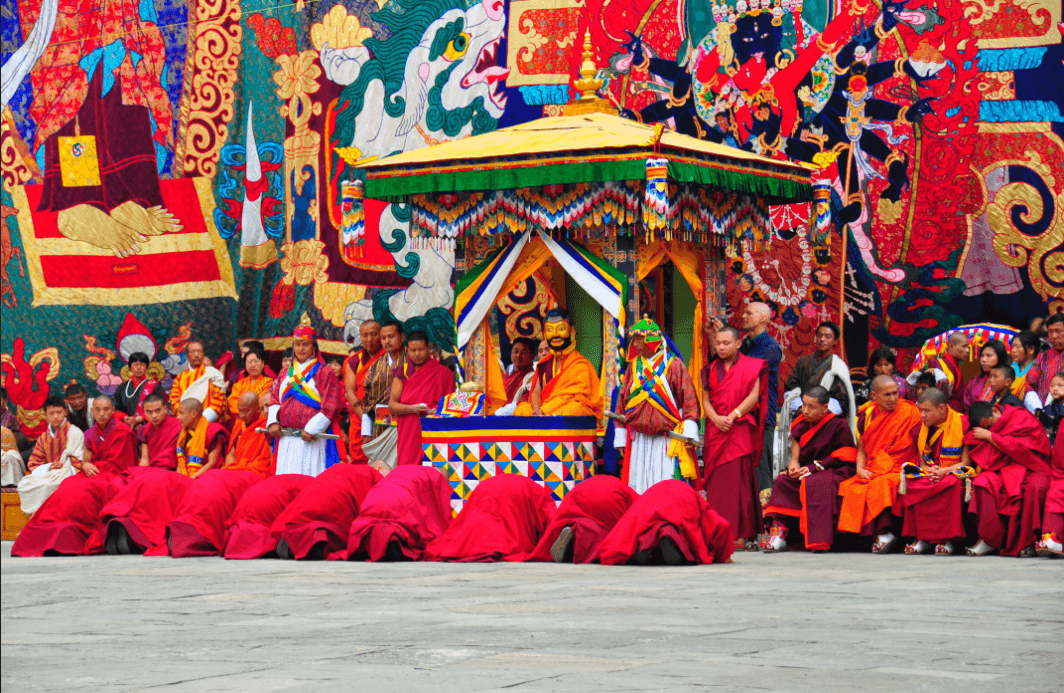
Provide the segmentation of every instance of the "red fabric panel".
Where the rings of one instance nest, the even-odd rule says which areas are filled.
[[[67,555],[84,555],[103,552],[103,525],[99,517],[99,512],[123,484],[124,479],[110,474],[99,474],[90,478],[79,473],[64,480],[57,489],[45,502],[19,534],[12,547],[11,556],[42,556],[49,552]]]

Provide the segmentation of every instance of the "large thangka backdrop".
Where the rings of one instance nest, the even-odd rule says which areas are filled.
[[[15,403],[28,411],[38,408],[46,390],[76,378],[103,392],[114,387],[130,349],[149,350],[171,374],[182,367],[186,340],[200,337],[216,357],[244,337],[279,338],[306,312],[328,340],[354,342],[363,319],[395,318],[451,344],[454,249],[410,239],[407,207],[368,201],[364,228],[344,224],[344,183],[362,177],[362,162],[560,112],[576,73],[583,36],[589,29],[607,97],[627,115],[703,138],[814,164],[831,212],[809,226],[809,206],[774,208],[772,247],[737,244],[728,253],[727,296],[734,306],[755,297],[772,303],[779,314],[774,329],[791,356],[810,349],[812,326],[823,317],[843,318],[848,358],[859,365],[877,343],[909,352],[933,333],[975,320],[1017,324],[1062,304],[1064,285],[1064,79],[1059,0],[738,0],[730,5],[680,0],[347,0],[343,2],[252,0],[2,0],[2,325],[3,379]]]

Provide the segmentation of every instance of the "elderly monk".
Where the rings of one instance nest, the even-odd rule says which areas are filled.
[[[160,394],[154,393],[145,398],[143,405],[147,425],[138,430],[138,441],[140,445],[140,466],[176,471],[178,467],[177,442],[182,430],[181,422],[169,414],[164,397]]]
[[[417,331],[411,333],[407,341],[407,359],[405,364],[394,371],[391,397],[389,403],[389,409],[397,424],[397,465],[421,464],[423,458],[421,418],[435,412],[440,399],[454,391],[454,373],[429,356],[428,336],[423,332]]]
[[[68,477],[76,473],[75,464],[80,464],[84,451],[84,434],[67,420],[67,405],[61,397],[53,396],[47,398],[44,404],[45,418],[49,426],[38,438],[28,463],[29,474],[20,480],[18,487],[22,511],[31,516],[59,486]]]
[[[705,468],[702,486],[710,506],[730,524],[737,550],[758,550],[756,540],[762,529],[761,505],[758,501],[756,470],[762,456],[763,428],[768,409],[768,398],[761,395],[768,389],[768,364],[762,360],[740,354],[741,336],[738,330],[725,325],[716,332],[715,341],[718,358],[703,369],[703,403],[707,421],[703,457]]]
[[[178,406],[177,417],[183,429],[177,440],[178,466],[178,473],[194,479],[209,470],[221,465],[228,440],[228,433],[221,424],[209,422],[204,413],[203,404],[198,400],[189,398],[182,401]]]
[[[1046,497],[1044,517],[1042,523],[1042,538],[1036,546],[1037,553],[1041,556],[1058,556],[1064,554],[1064,501],[1064,435],[1058,435],[1053,451],[1051,483]]]
[[[504,384],[507,402],[513,402],[518,392],[525,380],[534,370],[534,357],[538,348],[537,341],[526,337],[520,337],[514,340],[510,353],[512,370],[504,376]]]
[[[406,353],[403,326],[396,321],[389,321],[381,326],[380,334],[383,353],[367,372],[364,389],[366,394],[363,403],[364,413],[372,419],[372,440],[363,440],[363,452],[369,460],[381,460],[394,468],[397,458],[397,431],[393,420],[382,415],[381,407],[386,409],[390,401],[395,369],[404,367],[406,363]]]
[[[275,474],[276,464],[272,454],[270,444],[265,435],[256,429],[266,429],[267,420],[261,409],[259,395],[253,392],[247,392],[239,399],[237,408],[238,420],[233,428],[229,450],[223,468],[224,470],[252,472],[262,478],[266,478]]]
[[[920,425],[920,411],[913,403],[902,399],[898,382],[890,375],[877,375],[870,384],[870,402],[858,415],[857,435],[856,474],[840,484],[838,493],[841,498],[838,525],[839,531],[877,537],[871,551],[877,554],[890,552],[897,540],[891,529],[893,508],[897,498],[902,465],[916,463],[918,458],[913,429]]]
[[[575,333],[566,312],[560,309],[554,309],[548,312],[544,328],[545,339],[551,350],[551,355],[538,365],[536,379],[528,402],[520,404],[513,413],[518,416],[593,416],[601,419],[603,412],[603,399],[598,376],[591,362],[577,351],[575,345]]]
[[[366,417],[365,401],[366,395],[365,385],[368,372],[386,352],[382,347],[380,323],[372,319],[363,322],[359,327],[361,349],[346,360],[343,367],[343,385],[350,412],[349,441],[351,463],[364,464],[369,461],[362,448],[364,434],[369,435],[372,430],[372,417]]]
[[[927,553],[933,545],[935,555],[945,556],[954,554],[954,542],[964,540],[966,533],[963,520],[963,506],[966,492],[974,475],[963,439],[969,428],[967,418],[950,406],[950,397],[945,391],[932,387],[920,394],[916,405],[920,413],[920,425],[914,428],[918,458],[917,464],[904,467],[899,499],[904,518],[902,534],[916,540],[905,547],[905,553],[911,555]]]
[[[833,543],[839,484],[854,475],[856,454],[854,439],[846,420],[828,410],[830,393],[822,387],[812,387],[803,396],[802,412],[791,427],[791,460],[786,471],[777,476],[764,515],[773,519],[769,536],[760,547],[767,551],[780,551],[787,547],[788,521],[796,517],[808,551],[827,551]]]
[[[971,461],[982,470],[973,480],[973,495],[968,511],[977,516],[979,542],[968,550],[968,555],[981,556],[998,551],[1004,556],[1033,556],[1038,539],[1046,495],[1050,485],[1050,464],[1051,450],[1048,439],[1037,419],[1022,407],[995,408],[990,402],[975,402],[970,406],[969,417],[972,427],[964,440],[970,449]]]
[[[271,526],[297,496],[313,481],[314,477],[298,474],[274,475],[258,483],[243,494],[225,525],[225,535],[223,554],[226,559],[255,559],[273,555],[278,544],[278,538],[274,538],[271,532]]]
[[[263,348],[252,344],[244,355],[244,375],[233,384],[228,400],[229,413],[231,418],[238,416],[238,403],[243,395],[249,393],[254,394],[260,399],[261,407],[269,406],[273,379],[264,375],[265,361],[265,352]]]
[[[276,439],[276,474],[303,474],[315,476],[342,460],[337,440],[319,438],[318,434],[329,432],[340,435],[338,422],[343,402],[343,387],[331,368],[326,365],[320,356],[314,329],[308,324],[300,324],[293,332],[293,363],[274,383],[268,415],[268,433]],[[282,436],[282,427],[300,431],[299,436]]]
[[[225,379],[221,372],[206,363],[203,343],[194,339],[187,343],[185,351],[189,369],[175,376],[170,395],[171,411],[176,415],[178,407],[183,400],[191,398],[202,402],[205,417],[209,423],[220,422],[228,420],[228,408],[225,396],[226,384]]]

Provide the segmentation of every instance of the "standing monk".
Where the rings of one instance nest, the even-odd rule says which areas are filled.
[[[177,440],[183,428],[180,422],[167,411],[166,402],[161,394],[153,393],[145,398],[143,406],[148,425],[141,428],[138,432],[138,441],[140,445],[140,466],[176,471],[178,466],[177,449]]]
[[[802,412],[792,426],[791,460],[787,469],[777,477],[764,515],[774,518],[769,537],[760,547],[768,551],[779,551],[787,547],[788,518],[798,518],[800,532],[804,535],[806,549],[825,552],[833,545],[838,489],[840,483],[853,476],[856,453],[853,436],[846,420],[828,411],[830,393],[822,387],[812,387],[803,397]]]
[[[363,410],[373,421],[372,440],[363,442],[363,453],[370,461],[381,460],[394,468],[396,461],[397,431],[390,418],[384,419],[378,411],[378,407],[387,407],[390,400],[394,371],[405,366],[406,358],[403,327],[396,321],[390,321],[381,326],[380,334],[383,353],[368,370],[364,383],[365,397],[363,401]]]
[[[762,519],[757,487],[756,472],[764,439],[762,431],[768,408],[768,398],[760,396],[768,387],[768,367],[765,361],[740,354],[740,332],[726,325],[718,330],[715,339],[718,358],[703,369],[703,403],[707,420],[703,459],[705,466],[703,485],[710,506],[729,523],[736,550],[757,550],[756,538],[762,531]]]
[[[1064,546],[1062,542],[1064,538],[1064,435],[1058,435],[1053,451],[1052,462],[1052,473],[1050,487],[1046,497],[1045,512],[1042,524],[1042,539],[1038,544],[1036,549],[1039,556],[1058,556],[1064,554]]]
[[[63,399],[57,396],[50,396],[44,403],[45,417],[49,425],[37,440],[27,466],[30,473],[21,479],[18,486],[22,511],[31,516],[59,486],[63,480],[75,473],[74,463],[80,464],[84,450],[84,436],[81,430],[71,424],[67,419],[67,406]]]
[[[216,369],[206,364],[204,348],[202,342],[194,340],[187,343],[185,352],[188,362],[189,369],[180,373],[175,377],[170,394],[171,411],[176,415],[178,407],[183,400],[192,398],[200,401],[203,406],[203,415],[209,423],[224,422],[228,417],[228,408],[225,395],[226,385],[224,376]]]
[[[692,481],[697,480],[698,472],[694,449],[698,436],[699,407],[693,381],[681,359],[672,354],[658,326],[654,321],[644,318],[632,328],[628,367],[625,372],[618,401],[624,405],[623,415],[626,428],[618,428],[618,442],[626,445],[625,479],[637,493],[642,493],[655,484],[665,479],[682,478]],[[687,443],[666,437],[669,431],[686,437]]]
[[[276,448],[277,474],[302,474],[316,476],[340,460],[337,441],[315,437],[334,428],[339,431],[334,425],[342,405],[342,386],[338,378],[319,356],[315,330],[307,324],[297,326],[293,333],[293,361],[286,372],[273,383],[269,413],[269,434],[278,439]],[[300,436],[282,436],[282,428],[302,429]]]
[[[178,464],[178,473],[194,479],[221,464],[228,441],[228,434],[221,424],[209,422],[198,399],[188,398],[179,403],[177,417],[183,429],[178,438],[177,446]]]
[[[1034,543],[1038,540],[1045,498],[1050,484],[1051,471],[1048,463],[1051,455],[1049,441],[1037,419],[1022,407],[1007,407],[1002,411],[988,402],[974,402],[968,412],[972,428],[964,440],[970,447],[971,461],[982,470],[973,482],[973,496],[968,511],[977,516],[979,542],[968,550],[968,555],[981,556],[1000,550],[1001,555],[1026,557],[1035,555]]]
[[[872,549],[873,553],[889,553],[896,541],[895,535],[891,532],[892,510],[897,498],[902,465],[916,463],[918,459],[914,429],[920,425],[920,410],[911,402],[901,399],[900,387],[892,375],[877,375],[870,384],[870,404],[858,416],[858,442],[856,458],[856,475],[840,483],[838,494],[842,499],[839,513],[838,530],[868,536],[878,535]]]
[[[270,444],[265,435],[256,429],[267,427],[267,420],[261,409],[259,396],[252,392],[243,394],[238,402],[238,419],[232,432],[231,442],[223,469],[252,472],[264,478],[274,475],[276,468],[276,462],[273,458]]]
[[[550,358],[539,364],[535,381],[529,402],[520,404],[513,414],[519,416],[593,416],[597,419],[603,416],[603,399],[598,376],[591,362],[577,351],[575,345],[575,334],[566,312],[560,309],[554,309],[548,312],[544,328],[545,339],[551,350]]]
[[[421,464],[423,457],[421,437],[421,418],[436,411],[436,405],[443,396],[454,392],[454,373],[429,356],[428,336],[423,332],[416,331],[411,333],[407,341],[407,360],[403,366],[394,370],[389,408],[397,423],[397,465]]]
[[[364,432],[367,436],[372,430],[372,416],[366,421],[365,399],[366,395],[365,385],[367,376],[371,368],[385,353],[381,341],[381,325],[375,320],[367,320],[360,325],[361,350],[346,360],[343,369],[343,381],[345,394],[350,410],[349,445],[352,463],[363,464],[369,462],[362,448]]]

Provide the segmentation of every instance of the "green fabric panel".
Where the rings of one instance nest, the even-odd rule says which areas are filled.
[[[673,276],[673,290],[672,294],[673,308],[673,332],[671,336],[674,342],[681,352],[685,361],[690,362],[693,344],[694,327],[694,314],[696,306],[696,299],[686,281],[675,265],[669,263]]]
[[[566,274],[565,286],[567,298],[567,303],[570,320],[577,333],[576,343],[578,351],[591,361],[597,372],[601,372],[603,341],[602,327],[603,319],[603,311],[600,305],[570,276]]]
[[[711,167],[669,161],[668,178],[673,181],[692,183],[760,196],[777,203],[787,203],[809,201],[813,200],[811,181],[800,182],[748,173],[733,172]]]

